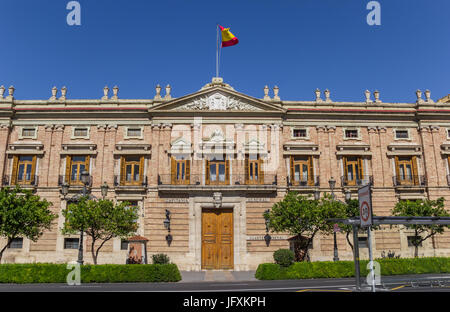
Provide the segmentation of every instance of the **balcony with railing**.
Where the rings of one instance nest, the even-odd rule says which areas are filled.
[[[134,178],[134,179],[130,176],[123,176],[118,175],[114,176],[114,187],[117,189],[146,189],[148,185],[148,180],[147,176],[143,176],[142,178]]]
[[[78,177],[78,180],[76,177],[72,176],[69,178],[63,175],[60,175],[58,178],[58,186],[61,186],[66,183],[67,184],[71,187],[78,188],[82,188],[83,186],[83,184]],[[87,187],[92,187],[93,182],[93,178],[90,174],[89,176],[89,182],[87,185]]]
[[[355,177],[341,176],[341,185],[344,187],[359,187],[364,186],[368,184],[372,184],[373,186],[373,176],[372,176],[364,175],[366,176]]]
[[[310,180],[306,177],[297,177],[293,179],[290,175],[287,178],[287,184],[290,189],[307,189],[316,188],[320,186],[320,176],[313,176]]]
[[[24,188],[34,188],[38,186],[39,182],[39,178],[37,175],[31,176],[26,176],[26,175],[22,177],[19,176],[13,177],[10,175],[4,175],[2,181],[2,185],[5,186],[13,187],[17,185],[18,185]]]
[[[277,174],[264,174],[252,179],[247,175],[243,174],[231,174],[229,180],[227,177],[219,175],[212,179],[207,180],[203,174],[192,174],[181,179],[175,175],[169,174],[160,174],[158,177],[158,190],[166,192],[178,192],[210,190],[235,190],[257,192],[272,192],[276,190],[277,184]]]
[[[395,176],[393,177],[393,181],[394,187],[399,188],[422,188],[426,187],[427,183],[426,177],[422,175],[407,175],[405,176]]]

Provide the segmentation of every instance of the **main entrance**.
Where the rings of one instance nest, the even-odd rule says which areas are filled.
[[[203,209],[202,214],[202,269],[210,270],[213,269],[233,269],[234,264],[233,257],[233,209]]]

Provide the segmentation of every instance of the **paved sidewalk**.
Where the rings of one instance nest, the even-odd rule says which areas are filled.
[[[208,271],[181,271],[182,278],[182,282],[219,282],[242,281],[258,281],[254,276],[256,271],[218,271],[210,270]]]

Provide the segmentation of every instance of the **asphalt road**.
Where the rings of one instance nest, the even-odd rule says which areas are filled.
[[[354,278],[345,278],[341,279],[290,280],[277,281],[219,282],[194,282],[172,283],[127,283],[105,284],[82,284],[79,286],[70,286],[66,284],[27,284],[23,285],[13,284],[0,284],[0,292],[187,292],[191,293],[200,292],[311,292],[353,292],[355,284]],[[380,278],[382,285],[378,286],[378,291],[383,292],[450,292],[450,274],[434,274],[430,275],[398,276],[385,277]],[[362,291],[370,291],[366,284]],[[365,283],[364,278],[361,282]]]

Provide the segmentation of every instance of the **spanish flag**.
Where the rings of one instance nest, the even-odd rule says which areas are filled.
[[[239,42],[238,38],[233,35],[229,30],[231,28],[225,28],[219,25],[222,35],[222,47],[227,47],[235,45],[239,43]]]

